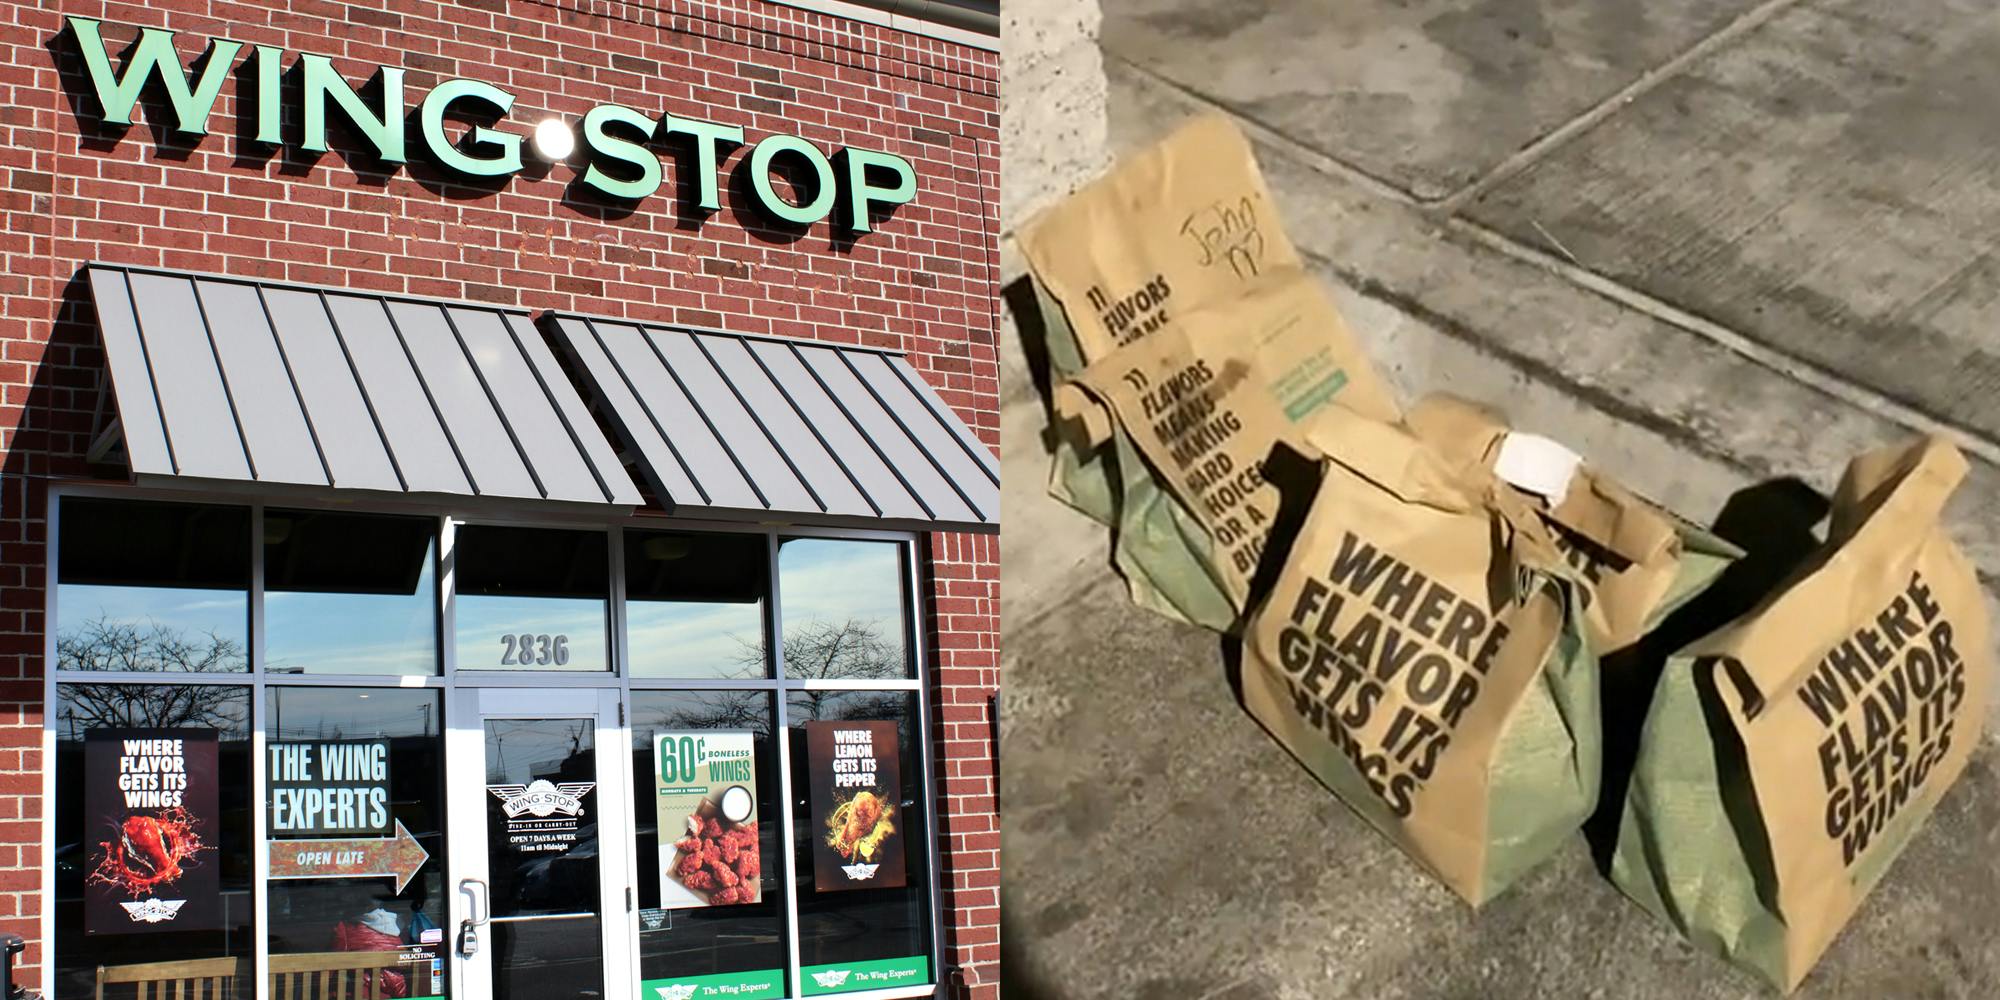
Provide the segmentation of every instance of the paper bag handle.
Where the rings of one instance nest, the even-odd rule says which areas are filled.
[[[1405,413],[1404,422],[1417,437],[1430,443],[1453,465],[1467,468],[1476,467],[1490,469],[1500,441],[1508,432],[1507,424],[1500,415],[1476,403],[1448,393],[1431,393],[1417,400]]]
[[[1455,469],[1440,451],[1421,442],[1408,428],[1361,415],[1336,402],[1315,415],[1305,437],[1308,444],[1330,459],[1408,503],[1423,504],[1450,511],[1468,511],[1479,505],[1480,495],[1462,469]]]
[[[1390,424],[1355,412],[1336,402],[1319,412],[1305,434],[1306,443],[1328,458],[1407,503],[1420,504],[1451,512],[1490,511],[1509,529],[1508,553],[1515,566],[1570,579],[1575,576],[1549,530],[1523,495],[1503,488],[1485,465],[1456,465],[1436,438],[1449,424],[1423,420],[1417,430],[1406,424]]]
[[[1642,564],[1654,560],[1677,542],[1678,534],[1668,518],[1645,501],[1617,484],[1588,471],[1574,478],[1564,499],[1549,512],[1552,519],[1631,563]]]
[[[1875,609],[1852,609],[1854,586],[1862,577],[1906,576],[1919,546],[1907,545],[1907,557],[1888,562],[1868,556],[1892,552],[1910,536],[1932,532],[1947,502],[1969,469],[1962,453],[1945,437],[1931,434],[1862,454],[1851,460],[1834,495],[1831,526],[1822,557],[1802,578],[1698,647],[1732,654],[1741,665],[1738,676],[1761,704],[1781,700],[1799,685],[1818,664],[1821,648],[1802,658],[1784,653],[1780,646],[1796,646],[1799,630],[1774,625],[1751,630],[1751,621],[1802,622],[1802,630],[1818,631],[1829,616],[1872,614]],[[1745,704],[1744,714],[1753,717],[1762,705]]]

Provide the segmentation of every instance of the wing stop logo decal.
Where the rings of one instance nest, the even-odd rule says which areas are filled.
[[[141,94],[151,89],[163,94],[171,110],[169,130],[182,136],[205,136],[216,100],[241,59],[239,114],[254,120],[240,131],[239,142],[274,150],[290,141],[306,153],[327,153],[329,117],[338,115],[385,166],[405,164],[414,145],[440,166],[471,179],[501,180],[523,170],[523,133],[500,126],[517,98],[511,93],[478,80],[446,79],[422,96],[411,119],[402,68],[382,67],[370,85],[357,90],[323,55],[301,54],[293,64],[299,87],[286,86],[284,49],[213,38],[204,56],[184,66],[168,29],[143,28],[118,67],[96,20],[72,16],[66,18],[104,125],[113,128],[131,126]],[[694,174],[693,193],[703,211],[721,209],[716,167],[732,148],[746,142],[742,126],[663,114],[657,118],[628,107],[604,103],[585,112],[576,128],[557,118],[534,126],[533,152],[549,163],[570,160],[578,131],[589,156],[576,181],[606,198],[628,203],[654,196],[664,181],[661,159],[648,144],[655,140],[682,140],[693,157],[680,162]],[[840,228],[856,233],[871,232],[871,217],[913,200],[917,188],[910,162],[891,154],[850,147],[829,155],[801,137],[770,134],[751,146],[746,166],[755,205],[775,220],[800,227],[834,216]],[[781,167],[794,177],[811,176],[799,203],[786,199],[772,184],[772,174]],[[447,129],[446,113],[493,119],[455,139]],[[300,103],[295,134],[288,135],[281,107],[294,92]]]
[[[506,843],[520,854],[565,853],[579,840],[579,819],[586,811],[585,797],[595,786],[594,782],[557,783],[538,778],[527,784],[490,784],[485,787],[498,803],[505,816]]]
[[[527,813],[537,818],[545,818],[559,813],[567,817],[578,817],[584,809],[580,797],[594,787],[593,782],[556,784],[545,780],[538,779],[527,785],[507,784],[487,786],[489,791],[502,802],[502,809],[510,820]]]

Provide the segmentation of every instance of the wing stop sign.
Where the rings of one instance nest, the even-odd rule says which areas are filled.
[[[382,67],[375,76],[380,85],[356,89],[323,55],[301,54],[295,63],[300,85],[295,91],[285,85],[286,52],[279,48],[214,38],[193,67],[183,65],[169,30],[144,27],[120,67],[114,65],[96,19],[67,17],[103,122],[110,127],[130,126],[141,93],[157,85],[171,109],[169,130],[184,136],[206,136],[211,110],[240,57],[244,63],[239,112],[255,119],[239,140],[274,150],[290,140],[307,153],[325,153],[330,114],[341,116],[382,163],[400,166],[415,150],[445,169],[472,179],[501,179],[523,170],[524,134],[502,126],[516,96],[498,87],[470,79],[446,79],[418,99],[412,124],[402,68]],[[611,199],[635,202],[656,194],[664,180],[661,161],[648,143],[678,138],[692,146],[695,196],[702,210],[715,211],[722,206],[716,178],[718,162],[746,140],[742,126],[602,104],[587,111],[575,128],[556,118],[535,126],[532,150],[549,163],[570,159],[578,133],[588,156],[577,182]],[[871,231],[870,214],[912,201],[917,187],[910,162],[891,154],[850,147],[829,155],[803,138],[777,133],[752,144],[746,163],[754,199],[760,210],[785,223],[807,226],[833,215],[842,228],[859,234]],[[800,203],[781,196],[772,184],[772,173],[780,167],[812,175]],[[457,138],[447,128],[446,113],[492,117],[494,126],[476,126]],[[294,92],[300,102],[298,135],[287,137],[281,107]]]

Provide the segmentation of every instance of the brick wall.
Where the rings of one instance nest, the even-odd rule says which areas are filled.
[[[757,0],[610,2],[606,0],[148,0],[0,0],[0,464],[0,928],[29,937],[28,965],[39,965],[40,772],[44,479],[81,473],[100,398],[101,353],[73,277],[83,261],[104,260],[598,313],[900,348],[987,444],[997,449],[997,55]],[[101,19],[114,54],[136,37],[135,26],[170,26],[188,62],[214,37],[328,57],[357,87],[380,65],[406,68],[406,101],[451,76],[491,82],[518,97],[503,127],[518,132],[551,113],[573,120],[600,102],[742,125],[751,143],[770,133],[797,134],[826,150],[851,146],[897,153],[917,168],[918,196],[858,239],[823,221],[803,231],[773,227],[737,198],[706,217],[676,193],[682,157],[668,156],[663,190],[627,213],[575,196],[569,166],[521,173],[496,189],[468,187],[412,154],[410,165],[392,171],[352,161],[336,129],[334,150],[313,160],[295,151],[296,123],[287,122],[287,148],[267,155],[237,140],[237,85],[225,84],[205,138],[182,142],[147,124],[168,120],[151,106],[121,138],[99,132],[88,84],[61,28],[65,14]],[[981,1000],[998,996],[998,834],[988,700],[997,679],[997,540],[934,534],[931,596],[948,957]],[[745,150],[724,159],[722,189]]]

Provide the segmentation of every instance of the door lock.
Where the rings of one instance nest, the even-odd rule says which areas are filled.
[[[469,898],[468,916],[461,921],[458,948],[460,958],[471,959],[477,952],[479,946],[477,928],[486,924],[490,918],[490,890],[485,881],[475,878],[464,878],[458,889]],[[478,890],[476,896],[471,890],[476,886]],[[476,900],[477,906],[469,905]]]

